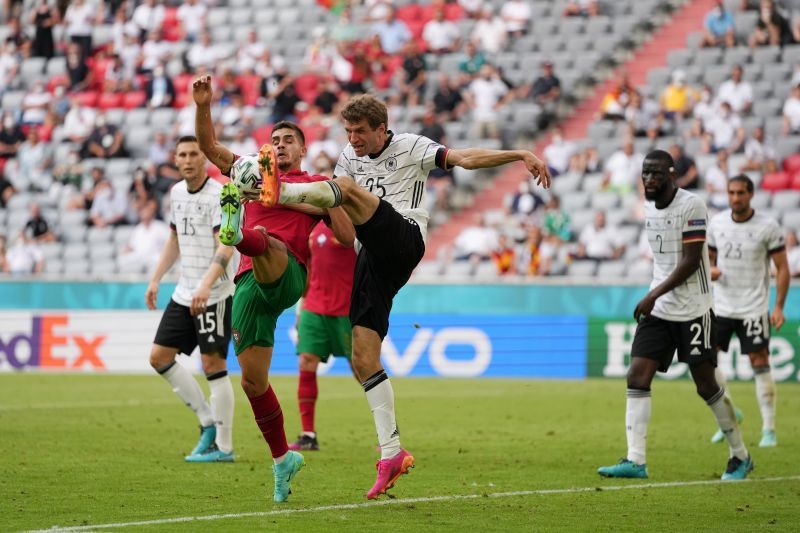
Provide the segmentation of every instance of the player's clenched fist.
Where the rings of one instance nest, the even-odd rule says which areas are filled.
[[[198,78],[193,81],[192,88],[193,98],[197,106],[198,105],[209,105],[212,99],[213,91],[211,83],[211,76],[206,75]]]

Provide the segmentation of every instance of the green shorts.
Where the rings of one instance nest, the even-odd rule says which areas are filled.
[[[237,280],[233,301],[231,325],[235,351],[237,355],[250,346],[273,347],[275,330],[278,318],[284,310],[294,305],[302,295],[306,284],[306,269],[289,253],[287,268],[281,277],[273,283],[257,283],[252,270],[245,273]]]
[[[299,319],[297,353],[307,353],[318,356],[322,362],[326,362],[331,354],[335,356],[343,356],[350,360],[352,349],[352,329],[348,316],[330,316],[318,314],[302,309]]]

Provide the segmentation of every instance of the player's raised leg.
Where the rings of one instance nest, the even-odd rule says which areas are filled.
[[[698,395],[705,400],[715,417],[729,445],[730,451],[730,457],[725,471],[720,479],[727,480],[733,480],[744,479],[753,468],[754,464],[744,444],[740,430],[736,420],[733,404],[725,395],[725,390],[717,384],[714,374],[714,366],[711,361],[703,361],[694,365],[690,365],[690,370],[696,385]]]
[[[756,396],[759,406],[762,419],[762,436],[758,447],[773,447],[777,445],[777,438],[775,428],[776,406],[776,398],[777,392],[776,387],[769,363],[769,350],[765,348],[759,351],[749,354],[755,382]]]
[[[600,467],[597,472],[603,477],[635,478],[648,478],[648,473],[646,463],[646,443],[647,429],[651,413],[651,386],[652,380],[658,368],[658,361],[643,357],[633,357],[627,376],[626,409],[625,423],[626,427],[627,447],[627,456],[614,465]]]

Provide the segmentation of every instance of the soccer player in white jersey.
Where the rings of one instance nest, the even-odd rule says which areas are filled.
[[[762,417],[762,434],[759,447],[776,447],[775,416],[776,389],[769,365],[769,349],[770,325],[778,331],[784,322],[783,309],[789,287],[790,277],[782,229],[774,219],[756,212],[750,205],[754,192],[753,182],[745,174],[730,178],[728,185],[729,209],[716,215],[709,224],[708,240],[712,279],[715,283],[713,293],[717,327],[716,348],[727,352],[733,332],[739,338],[742,353],[748,354],[754,374],[756,394]],[[769,263],[771,258],[776,268],[777,287],[775,305],[769,315]],[[724,387],[726,375],[717,367],[717,381]],[[712,437],[712,442],[720,442],[725,438],[721,430]]]
[[[180,256],[181,262],[180,278],[159,324],[150,356],[150,364],[170,385],[179,398],[197,415],[200,425],[200,440],[185,460],[189,462],[232,462],[234,458],[232,435],[234,404],[233,390],[228,375],[226,361],[231,335],[231,306],[234,289],[232,257],[234,249],[220,244],[218,238],[220,219],[219,193],[223,185],[207,176],[206,159],[194,136],[184,136],[177,141],[175,162],[183,179],[171,188],[171,231],[146,291],[145,298],[148,309],[156,309],[159,282]],[[191,354],[199,344],[202,367],[210,388],[210,401],[206,401],[203,391],[191,372],[176,361],[177,353]]]
[[[631,352],[631,363],[627,376],[626,428],[628,449],[627,456],[616,465],[600,467],[597,472],[605,477],[648,478],[645,458],[646,438],[651,409],[651,383],[657,371],[667,372],[677,349],[678,360],[687,363],[699,394],[710,407],[730,446],[730,456],[722,480],[744,479],[753,467],[753,462],[744,444],[734,413],[733,405],[715,379],[716,354],[713,344],[714,332],[710,272],[706,240],[708,219],[706,206],[697,196],[677,187],[674,161],[668,152],[657,150],[648,154],[643,163],[642,178],[645,194],[645,230],[654,256],[654,273],[649,292],[635,307],[634,318],[638,321]]]
[[[353,330],[352,366],[363,386],[373,414],[381,450],[381,458],[377,464],[377,479],[366,498],[374,499],[391,487],[414,463],[414,457],[401,447],[395,416],[393,390],[380,361],[381,342],[387,333],[393,297],[405,284],[424,253],[428,213],[426,209],[426,178],[434,166],[448,169],[457,166],[470,169],[494,167],[520,160],[545,188],[549,186],[550,177],[544,163],[531,152],[476,149],[450,150],[422,136],[404,133],[395,134],[388,129],[387,107],[372,95],[359,95],[350,99],[340,114],[349,140],[336,165],[334,180],[308,184],[288,183],[264,179],[261,200],[266,205],[304,202],[319,207],[342,206],[354,224],[361,247],[357,260],[349,315]]]

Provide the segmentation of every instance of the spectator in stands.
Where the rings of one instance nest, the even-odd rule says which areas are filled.
[[[17,124],[11,111],[5,111],[2,116],[2,123],[0,123],[0,159],[6,159],[15,157],[21,144],[25,141],[25,136],[21,127]]]
[[[745,140],[745,136],[740,117],[733,112],[729,102],[722,102],[716,115],[710,119],[707,125],[707,130],[704,139],[703,148],[706,153],[715,152],[721,149],[725,149],[730,153],[735,153],[741,148]]]
[[[44,255],[34,239],[26,234],[26,231],[20,231],[14,243],[8,250],[6,254],[6,272],[15,275],[22,275],[37,274],[42,272],[44,265]]]
[[[162,39],[162,34],[161,30],[154,30],[147,34],[147,38],[141,46],[141,65],[139,71],[143,73],[152,72],[157,66],[165,64],[170,60],[173,54],[173,48],[172,44]],[[216,50],[212,49],[207,52],[209,57],[215,60],[219,59],[214,55]],[[192,48],[189,53],[194,49]]]
[[[118,263],[133,264],[138,265],[149,273],[156,265],[159,259],[161,250],[169,235],[169,226],[164,222],[156,218],[158,207],[157,201],[151,199],[145,203],[139,213],[140,222],[136,225],[127,242],[120,252]]]
[[[531,20],[531,9],[529,3],[524,0],[512,0],[504,2],[500,13],[501,17],[505,23],[507,32],[513,38],[519,37],[527,34],[529,25]]]
[[[458,0],[458,4],[463,10],[465,14],[468,18],[477,18],[481,15],[484,4],[484,0]]]
[[[24,232],[38,242],[53,242],[56,240],[55,236],[50,229],[48,222],[42,215],[40,207],[37,202],[32,202],[29,208],[30,216],[24,227]]]
[[[567,17],[575,16],[590,17],[598,16],[600,12],[599,2],[596,0],[570,0],[567,4],[564,10],[563,15]]]
[[[17,153],[15,165],[6,164],[12,168],[6,172],[15,188],[20,191],[28,191],[43,192],[48,190],[52,181],[51,167],[52,157],[49,143],[41,142],[37,128],[30,128],[27,133],[26,140],[21,144]]]
[[[22,81],[19,75],[20,59],[16,46],[12,41],[4,41],[0,43],[0,98],[6,90],[17,90],[22,88]]]
[[[698,189],[698,171],[695,161],[689,156],[685,152],[682,146],[676,142],[670,145],[669,151],[673,159],[675,167],[676,182],[679,188],[688,189]]]
[[[760,6],[760,13],[755,27],[749,38],[748,42],[750,47],[754,47],[771,45],[776,46],[781,46],[793,43],[793,35],[788,21],[777,9],[772,0],[762,0]]]
[[[449,75],[445,73],[441,73],[438,78],[437,89],[433,96],[433,101],[435,112],[441,117],[443,121],[458,120],[465,110],[466,106],[461,91],[456,85],[455,80],[451,79]]]
[[[82,156],[107,159],[121,157],[127,157],[128,153],[124,145],[124,138],[122,133],[116,125],[108,123],[104,113],[99,113],[95,120],[95,126],[86,141],[82,150]]]
[[[66,209],[71,209],[90,210],[96,194],[105,184],[107,180],[105,176],[105,171],[103,167],[95,166],[90,169],[90,179],[82,181],[80,192],[75,196],[69,199],[66,204]]]
[[[577,153],[578,149],[577,145],[573,142],[564,139],[560,128],[555,128],[552,133],[551,142],[544,149],[543,154],[545,161],[552,176],[555,177],[564,173],[568,170],[571,158]]]
[[[476,214],[476,225],[465,227],[455,239],[453,243],[454,250],[453,251],[455,259],[461,261],[465,260],[476,266],[480,262],[489,259],[493,250],[497,247],[498,237],[498,231],[490,226],[483,213]]]
[[[127,192],[127,205],[125,219],[126,224],[137,224],[141,219],[141,213],[148,202],[155,201],[154,194],[154,188],[146,171],[139,167],[134,174],[134,178]],[[155,206],[157,211],[157,201]]]
[[[629,134],[635,137],[646,137],[654,140],[664,133],[664,116],[656,102],[643,96],[638,90],[634,90],[631,94],[629,105],[625,108],[624,115],[626,121],[628,125]]]
[[[501,17],[496,15],[491,6],[487,4],[480,11],[480,16],[473,28],[471,36],[471,41],[480,49],[492,54],[496,54],[504,50],[507,44],[508,36],[506,25]]]
[[[617,229],[607,225],[606,220],[606,213],[600,209],[595,215],[594,223],[584,227],[579,236],[574,258],[578,259],[595,260],[601,261],[620,258],[624,252],[625,246],[621,240]]]
[[[163,107],[168,108],[172,107],[176,95],[176,91],[172,80],[167,76],[163,65],[159,65],[153,71],[151,76],[145,81],[146,106],[150,109]]]
[[[605,164],[602,185],[604,189],[615,191],[623,195],[627,195],[640,185],[641,166],[643,162],[644,158],[643,154],[635,152],[633,140],[627,137],[623,142],[621,149],[613,153],[608,159]]]
[[[432,214],[432,218],[436,219],[439,213],[443,213],[450,209],[450,194],[455,185],[454,178],[451,170],[442,169],[437,167],[431,170],[426,185],[428,190],[429,208]],[[440,122],[439,117],[435,110],[435,106],[431,103],[426,106],[425,112],[421,118],[421,127],[419,134],[445,146],[450,145],[444,128]]]
[[[330,115],[334,113],[334,109],[338,105],[340,98],[340,89],[336,80],[333,76],[325,76],[322,81],[322,88],[315,98],[313,103],[320,109],[323,114]]]
[[[554,64],[547,60],[542,63],[542,74],[534,80],[532,84],[527,88],[527,96],[532,98],[541,108],[541,112],[537,121],[537,125],[540,130],[546,129],[552,121],[556,119],[558,103],[561,97],[561,84],[559,79],[554,73]]]
[[[71,42],[76,43],[80,46],[83,58],[90,57],[92,50],[92,33],[94,25],[101,22],[102,15],[102,11],[97,9],[95,5],[84,0],[74,0],[69,4],[64,14],[64,23],[66,27],[66,32]]]
[[[399,101],[408,106],[415,106],[422,102],[424,98],[427,80],[427,68],[423,54],[419,51],[415,40],[410,40],[404,46],[404,59],[401,68],[398,73],[397,86],[399,93]]]
[[[785,243],[790,275],[793,277],[800,277],[800,246],[798,246],[798,241],[796,233],[793,229],[788,229],[785,234]]]
[[[83,106],[78,98],[72,97],[70,100],[70,109],[65,115],[63,127],[63,134],[66,139],[74,143],[84,143],[91,133],[97,116],[95,109]]]
[[[433,13],[433,18],[425,24],[422,35],[423,40],[427,43],[429,52],[436,54],[441,54],[452,53],[459,49],[461,40],[461,34],[459,28],[451,21],[445,19],[444,7],[437,7]]]
[[[142,47],[139,43],[137,35],[125,33],[120,39],[120,45],[113,50],[118,54],[122,61],[124,76],[125,79],[132,79],[140,69],[143,61],[142,51]],[[123,32],[128,30],[121,29]]]
[[[84,170],[83,164],[77,150],[71,150],[63,161],[57,161],[53,171],[53,185],[51,185],[50,196],[54,198],[59,198],[61,206],[67,207],[80,192],[83,184]]]
[[[686,84],[686,75],[684,71],[680,70],[675,70],[671,76],[671,82],[662,92],[660,98],[661,109],[666,119],[675,121],[679,121],[690,114],[695,103],[695,98],[693,89]]]
[[[152,32],[162,29],[163,22],[165,18],[165,9],[163,5],[157,4],[157,0],[145,0],[133,10],[132,20],[139,30],[140,34],[140,39],[144,40],[146,36]]]
[[[253,154],[258,152],[259,148],[252,136],[247,134],[247,131],[243,126],[236,129],[234,137],[228,144],[228,148],[235,154]]]
[[[89,213],[90,225],[97,227],[104,227],[117,225],[124,222],[127,208],[127,199],[124,192],[115,190],[110,181],[104,181],[99,184],[94,196],[92,204]]]
[[[7,178],[7,174],[8,170],[2,169],[4,170],[0,170],[0,207],[4,208],[7,206],[8,202],[13,195],[17,193],[17,191],[13,185],[13,183]]]
[[[731,109],[738,114],[749,113],[752,107],[753,101],[753,92],[752,87],[749,82],[743,80],[743,71],[741,65],[738,64],[733,66],[730,78],[722,83],[717,92],[717,98],[719,102],[727,102],[731,105]]]
[[[545,238],[557,246],[569,242],[572,238],[571,224],[569,214],[561,208],[559,196],[553,194],[545,205],[545,210],[542,227],[543,233]]]
[[[215,69],[218,65],[219,61],[223,59],[223,55],[217,45],[213,43],[211,34],[206,28],[200,35],[200,39],[192,45],[187,53],[187,59],[188,65],[193,72],[202,67],[211,70]]]
[[[708,206],[715,209],[724,209],[728,207],[727,191],[728,181],[731,176],[731,171],[728,160],[728,151],[724,149],[720,149],[717,153],[717,163],[707,169],[704,179],[705,189],[709,193]]]
[[[23,28],[19,17],[15,17],[7,20],[6,24],[7,32],[5,38],[6,42],[11,42],[15,45],[21,56],[21,57],[26,58],[30,57],[32,42],[26,31]]]
[[[295,90],[294,77],[290,75],[287,67],[283,66],[277,70],[273,79],[265,82],[262,86],[262,91],[269,86],[269,93],[265,96],[274,102],[270,122],[273,123],[284,120],[295,121],[295,108],[301,101]]]
[[[764,173],[771,173],[777,171],[777,154],[773,147],[764,143],[765,137],[763,126],[756,126],[745,143],[745,153],[746,161],[739,169],[740,172],[753,171]]]
[[[385,20],[389,14],[389,13],[392,8],[392,3],[388,0],[365,0],[364,3],[367,8],[367,12],[364,17],[364,21],[374,23]]]
[[[507,208],[509,215],[523,217],[529,217],[536,211],[545,204],[544,200],[533,191],[528,176],[524,176],[521,180],[516,191],[509,199]]]
[[[129,91],[133,90],[133,80],[127,74],[125,65],[122,59],[118,54],[114,53],[109,58],[109,62],[106,68],[103,79],[103,91],[107,93],[112,93]]]
[[[630,81],[627,73],[624,73],[622,77],[604,96],[600,105],[600,111],[603,119],[616,121],[624,119],[624,112],[630,100],[630,96],[634,89]]]
[[[35,32],[31,54],[34,57],[52,58],[55,54],[55,45],[53,35],[53,26],[60,24],[60,12],[55,6],[51,6],[49,0],[39,0],[35,9],[31,10],[29,18],[29,23],[35,26]]]
[[[490,64],[484,64],[479,74],[470,84],[465,94],[466,99],[473,113],[473,125],[477,137],[498,138],[500,133],[498,125],[498,113],[505,103],[510,94],[507,87],[500,79],[495,69]]]
[[[258,39],[258,35],[255,29],[251,29],[248,33],[247,41],[241,45],[236,55],[236,66],[239,73],[245,73],[254,72],[259,61],[267,50],[266,45]]]
[[[148,156],[147,158],[149,163],[156,166],[161,164],[168,160],[170,153],[172,142],[164,131],[156,131],[150,144],[148,150]],[[233,152],[239,154],[246,153],[248,152]]]
[[[66,57],[66,69],[69,82],[68,88],[70,92],[79,92],[87,89],[94,83],[92,72],[88,65],[86,57],[82,55],[80,46],[76,43],[69,43]]]
[[[793,86],[790,94],[784,103],[782,112],[783,114],[783,133],[786,135],[791,135],[800,133],[800,84],[798,84]]]
[[[344,46],[346,46],[360,39],[364,34],[364,29],[361,24],[352,20],[352,12],[349,7],[345,7],[340,13],[338,21],[331,29],[331,36],[334,41]]]
[[[735,47],[735,21],[732,13],[726,9],[723,1],[719,0],[713,9],[706,14],[704,21],[704,31],[701,43],[701,47],[715,47],[719,46],[730,47]]]
[[[412,34],[404,22],[400,20],[396,17],[396,10],[394,6],[389,5],[386,11],[385,19],[372,25],[372,33],[377,35],[380,41],[381,47],[386,54],[393,55],[401,51],[406,42],[413,38]]]
[[[713,98],[713,89],[708,85],[704,85],[701,90],[699,100],[692,109],[692,115],[694,120],[691,132],[691,137],[702,137],[704,132],[708,130],[708,125],[718,113],[718,107]]]
[[[491,255],[492,260],[496,266],[498,275],[515,274],[516,270],[515,266],[516,262],[516,256],[514,248],[509,245],[507,236],[504,234],[499,234],[498,239],[497,246],[492,250]]]
[[[253,120],[255,112],[252,106],[245,105],[242,95],[234,93],[231,97],[229,105],[223,107],[219,116],[217,125],[219,130],[218,136],[227,138],[232,137],[239,128],[253,128]],[[286,92],[285,91],[276,97],[273,113],[274,116],[283,116],[275,114],[284,113],[294,113],[293,109],[296,104],[286,103],[281,99]],[[293,91],[293,84],[289,86]]]
[[[471,42],[466,42],[464,49],[464,58],[459,64],[459,70],[473,77],[479,72],[481,67],[486,63],[486,59],[483,53],[479,51],[475,44]]]
[[[207,8],[204,2],[197,0],[183,0],[177,10],[176,16],[180,24],[182,34],[185,41],[192,43],[196,41],[206,24]]]
[[[22,115],[21,122],[23,126],[37,126],[42,124],[49,109],[52,102],[52,95],[46,90],[44,81],[37,80],[30,91],[22,98]]]

